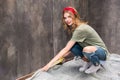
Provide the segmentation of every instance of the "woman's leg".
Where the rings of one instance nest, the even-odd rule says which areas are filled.
[[[106,51],[102,48],[97,46],[97,48],[95,45],[95,49],[93,45],[93,47],[91,46],[87,48],[90,48],[86,50],[84,49],[83,48],[83,53],[87,58],[90,62],[91,62],[96,66],[100,64],[100,60],[101,60],[105,61],[106,59]]]
[[[83,47],[82,47],[77,43],[75,43],[75,44],[71,49],[70,51],[76,56],[80,56],[82,60],[81,67],[79,69],[80,72],[82,72],[86,70],[90,65],[90,63],[88,63],[88,59],[84,57],[86,56],[83,55]]]
[[[84,57],[83,52],[82,54],[83,48],[84,47],[82,47],[76,42],[74,46],[72,47],[70,51],[76,56],[80,56],[82,59]]]
[[[85,47],[83,50],[83,54],[85,55],[85,58],[86,56],[88,60],[93,64],[90,68],[85,71],[87,73],[91,73],[95,72],[100,69],[101,65],[100,67],[100,60],[104,60],[102,61],[106,60],[106,51],[100,47],[92,46],[87,46],[89,47]]]
[[[86,61],[87,63],[88,61],[88,59],[84,57],[83,52],[83,47],[81,46],[76,42],[74,46],[72,47],[70,51],[76,56],[80,56],[82,60]]]

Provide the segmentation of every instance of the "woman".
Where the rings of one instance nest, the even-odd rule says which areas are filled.
[[[100,61],[105,61],[108,54],[108,51],[104,43],[100,37],[94,29],[87,24],[87,23],[80,20],[80,17],[76,9],[72,7],[65,7],[63,10],[63,20],[64,28],[70,33],[72,33],[72,37],[71,38],[68,42],[66,46],[53,58],[47,65],[40,69],[43,71],[47,71],[53,64],[53,63],[62,57],[68,56],[67,55],[71,52],[76,56],[80,56],[83,61],[85,61],[85,64],[81,67],[80,67],[79,71],[83,72],[84,70],[84,72],[90,74],[88,73],[92,73],[95,72],[101,68]]]

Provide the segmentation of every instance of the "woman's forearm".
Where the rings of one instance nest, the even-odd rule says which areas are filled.
[[[75,43],[74,41],[69,41],[65,47],[65,48],[62,49],[50,62],[40,70],[45,71],[46,71],[53,66],[56,61],[61,58],[66,56],[71,52],[69,52],[72,47]]]
[[[49,68],[53,66],[51,65],[55,64],[53,63],[62,57],[64,57],[69,51],[65,49],[63,49],[52,59],[46,66],[50,67]]]

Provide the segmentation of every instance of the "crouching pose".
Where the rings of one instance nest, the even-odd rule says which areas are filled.
[[[88,73],[93,73],[97,71],[101,68],[100,61],[105,61],[107,57],[108,53],[109,54],[107,49],[103,41],[95,30],[85,22],[81,20],[79,15],[76,9],[72,7],[65,7],[63,10],[62,20],[64,28],[64,29],[68,31],[68,33],[72,33],[72,37],[71,38],[66,45],[52,60],[46,65],[42,68],[41,69],[42,71],[46,71],[51,67],[53,63],[62,57],[68,56],[67,55],[71,52],[76,56],[80,56],[83,61],[85,61],[85,65],[84,63],[83,66],[79,68],[79,71],[84,72],[90,74]]]

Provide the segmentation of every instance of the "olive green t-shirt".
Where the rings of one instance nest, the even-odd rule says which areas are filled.
[[[90,26],[86,24],[82,24],[76,28],[73,33],[72,36],[71,40],[79,43],[82,47],[91,46],[99,46],[106,50],[108,55],[108,53],[109,53],[103,41],[95,30]]]

